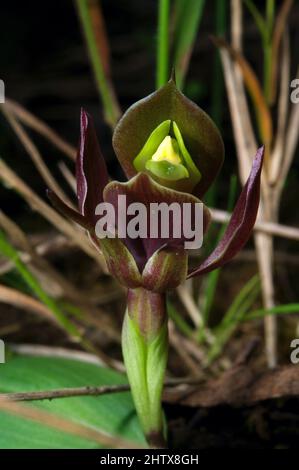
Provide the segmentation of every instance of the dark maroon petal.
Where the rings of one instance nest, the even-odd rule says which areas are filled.
[[[55,208],[66,217],[72,220],[77,223],[83,227],[88,229],[88,222],[85,217],[78,212],[71,208],[66,204],[51,190],[47,190],[47,195],[50,200]]]
[[[168,248],[156,251],[148,260],[142,274],[142,279],[143,287],[151,291],[164,293],[166,291],[170,289],[174,289],[186,280],[188,269],[188,256],[187,252],[183,247],[177,248],[168,247]]]
[[[141,203],[147,208],[147,227],[150,227],[150,203],[165,203],[169,205],[172,203],[178,203],[181,207],[185,203],[191,203],[193,208],[196,203],[202,202],[193,195],[176,191],[162,186],[154,181],[151,177],[144,173],[139,173],[126,183],[112,182],[107,185],[104,191],[104,201],[110,203],[114,206],[117,218],[119,209],[118,202],[118,196],[126,195],[126,206],[122,213],[125,213],[128,205],[135,202]],[[170,216],[169,238],[162,238],[159,232],[157,238],[151,238],[149,232],[147,238],[130,239],[128,236],[125,241],[126,245],[133,255],[140,270],[142,271],[148,259],[159,249],[166,246],[181,247],[185,240],[181,227],[182,238],[173,237],[173,219],[171,211]],[[204,205],[204,231],[207,228],[210,218],[208,209]],[[191,223],[193,223],[194,217],[194,211],[192,211],[191,218]]]
[[[105,238],[100,240],[100,247],[103,255],[104,255],[109,272],[121,284],[130,288],[136,288],[142,286],[142,278],[136,262],[132,254],[121,240],[117,238]]]
[[[260,194],[260,179],[264,153],[264,146],[257,151],[252,167],[251,172],[238,200],[223,238],[215,249],[200,265],[200,266],[191,272],[188,277],[198,276],[220,267],[232,259],[242,248],[248,240],[254,225],[256,218],[259,204]]]
[[[91,116],[82,109],[80,119],[80,139],[77,157],[76,166],[77,192],[79,212],[86,217],[94,227],[96,222],[95,210],[96,206],[103,201],[103,190],[109,179],[106,166],[105,161],[102,155]]]

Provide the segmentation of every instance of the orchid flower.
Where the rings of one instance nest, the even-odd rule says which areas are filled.
[[[215,125],[206,113],[182,94],[172,78],[165,86],[130,107],[120,120],[114,131],[113,146],[117,157],[127,177],[127,182],[110,181],[91,117],[82,109],[80,140],[76,165],[78,212],[69,207],[52,192],[48,193],[52,202],[60,212],[86,229],[95,245],[103,253],[110,273],[128,290],[127,307],[124,319],[122,338],[123,355],[134,401],[143,430],[150,445],[162,448],[165,444],[165,430],[161,401],[168,347],[166,297],[167,291],[176,287],[188,278],[201,275],[226,264],[238,253],[247,241],[253,228],[258,210],[260,191],[260,178],[264,152],[263,147],[257,151],[248,180],[240,195],[222,239],[213,252],[194,269],[188,269],[188,251],[184,248],[185,236],[175,238],[171,230],[168,238],[159,237],[131,238],[111,237],[97,238],[95,227],[103,215],[97,215],[96,207],[102,202],[111,204],[116,212],[121,212],[118,195],[126,196],[126,205],[140,201],[148,209],[151,203],[177,203],[180,207],[189,202],[194,208],[212,184],[222,165],[224,157],[224,149],[222,139]],[[210,219],[209,209],[203,204],[203,233],[207,230]],[[120,227],[116,227],[116,235],[120,231]]]

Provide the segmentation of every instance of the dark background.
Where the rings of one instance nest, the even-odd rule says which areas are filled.
[[[123,175],[112,150],[111,131],[104,122],[102,110],[76,13],[73,0],[48,0],[40,1],[1,1],[0,54],[0,78],[5,81],[7,97],[16,100],[47,123],[73,145],[78,141],[80,107],[86,108],[94,117],[101,145],[112,177],[123,179]],[[252,409],[217,408],[210,411],[185,409],[171,410],[174,434],[184,447],[228,447],[271,448],[277,445],[295,448],[298,444],[298,399],[284,403],[277,401],[260,405]],[[101,0],[110,44],[113,80],[118,97],[123,110],[137,100],[152,92],[155,87],[155,69],[157,0]],[[215,32],[215,0],[206,3],[186,82],[185,93],[210,114],[212,109],[215,80],[222,80],[222,75],[215,77],[215,63],[217,52],[208,35]],[[45,199],[45,185],[11,128],[0,112],[0,156],[35,190]],[[294,263],[282,265],[275,264],[276,288],[276,300],[280,303],[298,302],[298,242],[275,238],[275,253],[292,254]],[[225,90],[219,105],[221,119],[220,125],[226,148],[226,160],[217,182],[216,206],[226,208],[230,176],[237,171],[237,160]],[[20,224],[23,229],[29,233],[53,229],[16,194],[0,184],[1,209]],[[245,280],[257,271],[256,263],[245,263],[240,266],[226,267],[217,291],[215,311],[221,315]],[[298,227],[299,220],[298,201],[299,165],[297,154],[286,183],[281,206],[280,221]],[[259,34],[248,12],[244,8],[244,43],[246,56],[260,78],[262,73],[262,49]],[[64,344],[65,339],[58,336],[56,331],[29,322],[12,340],[29,343]],[[62,181],[56,164],[63,159],[73,171],[72,164],[46,140],[28,130],[52,172]],[[291,37],[292,67],[291,77],[295,78],[299,55],[299,2],[295,1],[289,20]],[[78,252],[61,261],[62,271],[77,276],[82,270],[82,258]],[[15,313],[12,307],[3,306],[2,321],[13,321]],[[281,341],[284,359],[289,361],[289,341]],[[286,336],[295,335],[296,324],[292,323]],[[229,30],[229,0],[224,0],[227,7],[227,22]],[[117,314],[122,319],[123,305],[119,304]],[[255,1],[256,5],[263,11],[264,1]],[[284,335],[287,327],[280,324],[280,335]],[[83,272],[89,282],[89,268]],[[260,429],[258,433],[250,432],[255,427]],[[24,318],[23,312],[19,312],[19,320]],[[114,305],[110,315],[116,314]],[[249,423],[249,433],[244,423]],[[241,341],[247,335],[245,329]],[[246,249],[254,247],[249,243]],[[188,428],[182,417],[189,423]]]

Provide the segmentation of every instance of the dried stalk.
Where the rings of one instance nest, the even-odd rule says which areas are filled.
[[[39,197],[15,172],[2,160],[0,162],[0,178],[10,187],[18,192],[23,197],[33,210],[37,211],[60,231],[68,237],[87,254],[96,260],[103,270],[106,269],[102,257],[93,247],[84,233],[74,225],[66,221],[66,219],[58,214],[56,210],[53,209],[41,199]]]
[[[5,107],[10,111],[22,122],[29,127],[34,130],[45,138],[55,146],[63,153],[72,160],[74,161],[76,157],[76,148],[59,136],[56,132],[40,119],[34,115],[18,103],[10,99],[6,98]]]
[[[0,400],[5,399],[11,401],[31,401],[48,400],[63,398],[85,396],[97,396],[123,392],[131,390],[128,384],[123,385],[116,385],[98,386],[100,387],[93,386],[89,386],[73,388],[58,389],[45,391],[26,392],[12,393],[6,393],[0,394]]]
[[[7,304],[12,305],[16,307],[38,315],[38,316],[47,320],[53,323],[60,328],[64,330],[64,329],[57,320],[50,309],[45,305],[37,300],[15,289],[1,285],[0,286],[0,302]]]
[[[268,309],[274,307],[273,252],[273,243],[272,228],[276,229],[281,227],[277,223],[282,188],[293,158],[298,139],[299,113],[298,106],[294,107],[287,125],[289,68],[290,64],[288,39],[285,34],[282,55],[282,64],[277,132],[273,147],[271,150],[270,134],[263,135],[267,148],[266,174],[262,177],[262,191],[260,208],[256,226],[259,230],[263,226],[266,230],[256,232],[255,239],[258,262],[261,278],[264,306]],[[245,89],[241,82],[245,81],[247,86],[252,91],[252,75],[248,74],[248,67],[244,68],[244,60],[241,54],[242,24],[242,4],[240,0],[231,0],[232,16],[232,48],[233,53],[222,48],[221,54],[233,125],[238,157],[241,179],[244,183],[256,145],[255,139],[252,135],[252,126],[248,118],[247,105],[243,110],[240,104],[246,101]],[[265,338],[267,359],[270,367],[274,367],[277,362],[277,318],[269,315],[265,320]],[[285,1],[282,17],[278,18],[277,26],[274,36],[274,50],[277,62],[278,47],[282,33],[282,25],[285,25],[291,2]],[[260,104],[263,100],[255,100],[256,112],[261,112]],[[255,81],[255,89],[259,88],[259,84]],[[246,139],[250,141],[248,146]],[[297,234],[293,233],[295,239]]]
[[[73,204],[62,189],[57,183],[55,179],[50,172],[46,164],[45,164],[39,151],[21,124],[17,120],[10,111],[6,109],[5,105],[0,108],[9,123],[22,144],[32,160],[38,171],[48,187],[54,192],[69,205],[73,208]]]
[[[299,240],[299,228],[287,226],[273,222],[266,222],[263,220],[257,220],[254,227],[254,231],[258,233],[259,232],[274,236],[297,241]],[[213,221],[221,223],[226,223],[230,220],[231,214],[225,211],[217,209],[210,209]]]

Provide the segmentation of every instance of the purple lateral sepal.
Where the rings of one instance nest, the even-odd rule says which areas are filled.
[[[220,242],[213,252],[195,269],[190,272],[188,276],[189,278],[207,273],[222,266],[233,258],[242,248],[248,240],[252,231],[256,219],[260,197],[260,180],[264,154],[264,147],[259,148],[255,157],[249,177],[240,195],[231,217],[224,235]]]
[[[83,227],[87,229],[90,229],[88,220],[82,215],[77,211],[73,209],[66,204],[51,190],[47,189],[47,195],[53,205],[61,214],[77,223]]]
[[[76,164],[77,195],[78,201],[79,212],[88,220],[90,225],[94,227],[97,220],[95,213],[96,206],[103,201],[103,190],[109,180],[106,164],[101,152],[98,140],[96,134],[92,118],[85,110],[81,109],[80,124],[80,138]]]

